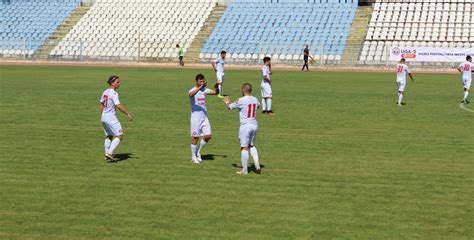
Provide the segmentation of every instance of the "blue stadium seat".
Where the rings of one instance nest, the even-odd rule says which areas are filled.
[[[226,50],[230,53],[261,54],[301,54],[301,50],[304,44],[308,44],[313,48],[319,48],[326,54],[341,55],[354,17],[357,6],[357,0],[319,0],[311,1],[291,0],[283,0],[275,1],[265,0],[265,4],[261,4],[262,0],[235,0],[230,2],[223,16],[219,21],[208,39],[201,49],[201,53],[214,53],[221,50]],[[253,44],[259,45],[259,47],[249,47]]]
[[[2,22],[0,43],[0,50],[21,50],[36,51],[48,38],[55,30],[73,11],[80,3],[80,0],[36,0],[34,1],[0,0],[0,22]]]

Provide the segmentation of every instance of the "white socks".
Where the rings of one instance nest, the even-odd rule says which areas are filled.
[[[241,152],[241,156],[242,168],[243,166],[242,171],[244,173],[248,173],[248,162],[249,154],[248,150],[242,150]]]
[[[469,93],[470,92],[466,91],[464,93],[464,99],[462,100],[467,100],[467,98]]]
[[[256,147],[251,147],[250,149],[250,153],[254,162],[255,166],[255,167],[257,170],[260,169],[259,159],[258,154]]]
[[[266,103],[266,99],[264,98],[262,98],[262,110],[265,111],[266,111],[266,107],[267,107]]]
[[[219,95],[222,95],[222,84],[219,84],[218,87],[219,91]]]
[[[114,138],[110,145],[110,146],[107,151],[108,154],[112,155],[114,151],[118,146],[121,140],[118,138]]]
[[[110,147],[112,141],[108,138],[106,138],[104,143],[105,153],[108,153],[108,151]]]
[[[398,100],[398,104],[401,105],[403,98],[403,94],[401,93],[399,93]]]
[[[207,142],[202,139],[201,139],[200,143],[199,148],[197,151],[197,155],[200,156],[201,150],[206,146]]]
[[[262,110],[265,111],[271,111],[272,99],[268,98],[262,98]]]
[[[195,156],[197,155],[198,147],[197,143],[196,145],[192,144],[191,143],[191,147],[192,155]]]

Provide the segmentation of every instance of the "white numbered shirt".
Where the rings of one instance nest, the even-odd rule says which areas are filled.
[[[474,64],[474,63],[466,61],[467,62],[461,63],[459,67],[460,67],[463,75],[462,77],[463,79],[472,80],[472,71]]]
[[[270,79],[270,70],[269,66],[264,65],[264,67],[263,65],[261,70],[262,76],[262,82],[267,82],[264,78],[265,76],[269,77],[267,78]]]
[[[216,69],[218,73],[224,74],[224,58],[223,60],[220,56],[218,59],[217,57],[214,61],[215,64],[216,62]]]
[[[409,67],[405,64],[397,64],[396,73],[397,71],[397,82],[404,82],[406,81],[406,77],[407,73],[411,73]]]
[[[116,105],[120,104],[119,97],[118,93],[113,89],[109,88],[104,91],[101,97],[100,101],[103,105],[104,106],[102,114],[102,119],[105,120],[115,119],[116,111]]]
[[[248,124],[257,124],[256,114],[258,109],[260,105],[259,101],[256,97],[252,96],[245,96],[238,99],[229,105],[229,109],[234,109],[239,108],[240,110],[240,123],[241,125]]]
[[[205,88],[201,88],[194,96],[190,96],[191,110],[192,114],[198,114],[207,115],[206,102],[206,96],[212,91],[209,89]],[[195,90],[198,87],[193,87],[193,88],[189,90],[188,94]]]

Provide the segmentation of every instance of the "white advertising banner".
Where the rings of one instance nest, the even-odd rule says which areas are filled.
[[[408,61],[433,62],[464,62],[467,55],[474,56],[474,48],[445,48],[423,47],[391,47],[389,61],[398,61],[402,58],[404,58]]]

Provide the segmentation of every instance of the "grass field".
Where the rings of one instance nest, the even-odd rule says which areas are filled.
[[[415,74],[416,84],[407,83],[406,106],[396,107],[394,73],[331,73],[279,71],[273,72],[275,117],[258,114],[259,126],[257,145],[264,169],[261,175],[236,176],[234,163],[240,166],[240,151],[237,139],[238,113],[227,111],[219,98],[208,97],[208,109],[214,137],[203,153],[208,160],[197,166],[190,162],[189,103],[187,92],[194,84],[194,74],[203,71],[210,83],[216,79],[210,70],[97,67],[0,66],[0,239],[473,239],[473,114],[458,107],[462,92],[459,75]],[[125,130],[125,139],[116,151],[123,160],[115,164],[103,161],[103,137],[98,102],[108,76],[117,73],[123,82],[119,90],[121,101],[134,115],[134,122],[127,122],[123,114],[118,115]],[[240,84],[251,81],[259,98],[259,71],[227,71],[224,91],[234,98],[240,96]],[[474,104],[466,106],[474,110]]]

